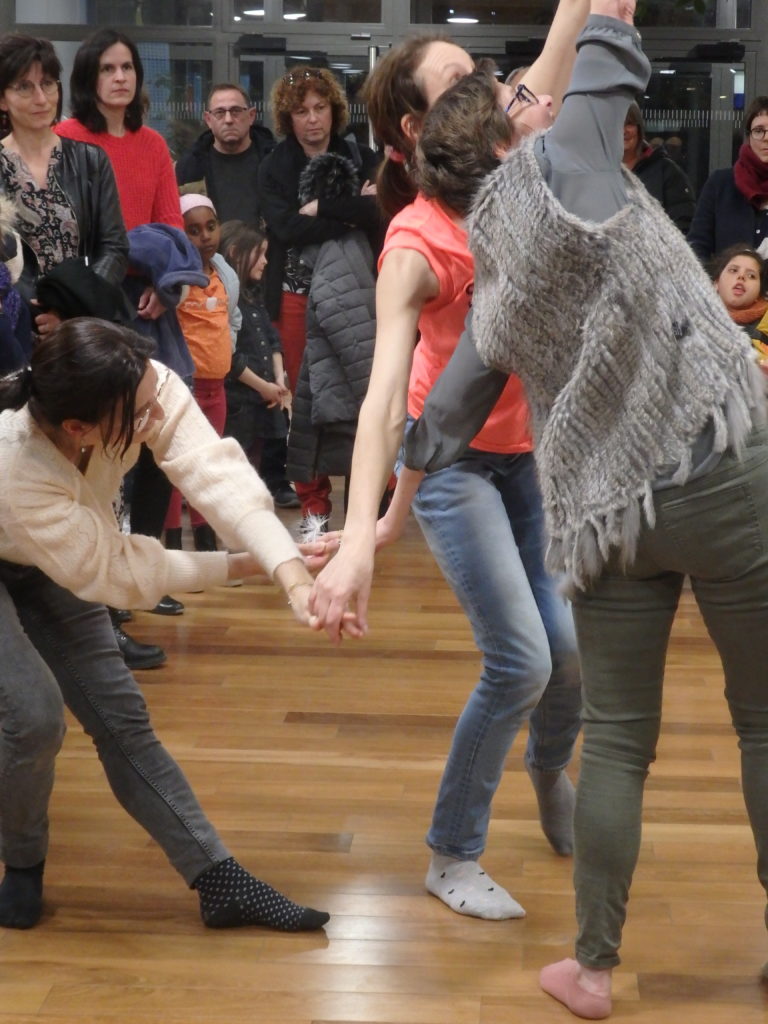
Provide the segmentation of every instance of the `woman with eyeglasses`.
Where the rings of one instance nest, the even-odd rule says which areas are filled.
[[[376,136],[390,148],[378,178],[379,197],[392,217],[384,246],[377,286],[377,333],[371,381],[359,418],[343,547],[317,579],[312,599],[313,609],[333,640],[363,634],[376,545],[393,539],[401,527],[415,479],[401,470],[392,508],[376,529],[379,499],[403,437],[403,426],[419,415],[426,398],[459,341],[474,287],[474,262],[467,246],[466,218],[476,189],[514,138],[548,128],[561,98],[543,94],[546,84],[562,89],[575,56],[574,41],[587,15],[588,3],[561,3],[541,56],[515,87],[495,86],[487,71],[479,76],[489,92],[481,111],[470,104],[440,134],[428,134],[429,111],[455,82],[474,81],[474,63],[466,52],[441,37],[416,37],[392,49],[378,62],[363,92]],[[566,772],[580,725],[580,685],[571,612],[543,565],[542,509],[535,474],[527,404],[519,380],[513,378],[455,465],[422,480],[412,506],[430,548],[469,619],[482,660],[481,673],[456,726],[427,838],[431,852],[425,888],[458,914],[498,920],[525,916],[525,909],[480,864],[488,838],[492,802],[515,736],[526,722],[530,726],[525,765],[536,794],[543,831],[555,853],[565,857],[572,852],[573,786]],[[350,603],[357,620],[344,628],[344,616]]]
[[[167,590],[196,591],[264,571],[283,589],[296,620],[306,625],[311,578],[299,550],[273,512],[270,495],[234,439],[220,439],[204,417],[182,379],[151,357],[152,343],[130,329],[93,318],[73,318],[40,339],[33,352],[30,367],[0,380],[0,464],[5,482],[0,499],[0,851],[6,874],[0,888],[0,927],[34,927],[43,913],[42,884],[49,832],[47,809],[53,783],[55,758],[64,736],[63,705],[67,706],[91,738],[117,800],[162,848],[187,885],[197,891],[203,924],[215,928],[260,925],[288,931],[320,928],[329,915],[295,904],[239,866],[205,815],[181,770],[154,734],[140,689],[120,656],[104,604],[151,608]],[[206,514],[233,550],[243,553],[167,551],[157,539],[120,532],[110,506],[122,477],[136,460],[141,442],[150,446],[161,468]],[[306,550],[321,562],[326,541]]]
[[[18,210],[17,225],[24,249],[24,269],[17,286],[28,303],[34,300],[37,279],[67,259],[84,258],[91,270],[111,284],[120,284],[126,271],[128,246],[112,169],[105,154],[95,147],[58,138],[51,127],[61,113],[60,64],[50,41],[22,35],[6,35],[0,39],[0,135],[0,192],[15,202]],[[43,336],[61,322],[57,311],[32,307],[36,332]]]
[[[373,180],[378,160],[369,148],[342,134],[348,122],[348,102],[332,71],[322,68],[296,66],[275,83],[270,98],[276,133],[284,138],[259,166],[259,184],[269,246],[269,259],[263,282],[265,304],[280,333],[290,390],[295,394],[306,341],[306,314],[312,269],[300,260],[303,248],[341,237],[358,227],[368,233],[374,252],[379,251],[381,223],[374,196]],[[362,185],[359,196],[310,201],[304,205],[299,199],[299,178],[312,157],[329,152],[337,154],[353,162]],[[327,517],[331,510],[329,477],[323,476],[296,484],[304,516],[311,514]]]
[[[734,245],[745,245],[756,248],[765,256],[768,249],[768,141],[768,96],[758,96],[750,104],[745,113],[744,122],[745,140],[740,148],[736,162],[732,167],[713,171],[702,188],[687,237],[692,249],[705,264],[721,251]]]

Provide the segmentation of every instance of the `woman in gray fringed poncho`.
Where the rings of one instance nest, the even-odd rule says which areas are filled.
[[[549,133],[522,142],[485,183],[474,208],[469,237],[477,268],[470,333],[482,362],[497,369],[486,377],[488,402],[510,371],[522,376],[532,409],[538,468],[550,536],[548,565],[567,574],[573,597],[584,687],[584,743],[576,813],[575,880],[579,926],[575,957],[543,968],[541,986],[582,1018],[601,1019],[611,1012],[611,970],[617,963],[628,893],[639,851],[643,787],[659,734],[663,672],[669,633],[686,575],[723,661],[728,704],[741,747],[744,797],[756,842],[760,882],[768,890],[768,619],[768,442],[761,378],[740,329],[733,324],[682,236],[630,173],[621,171],[622,127],[628,103],[647,80],[649,67],[632,24],[634,0],[594,0],[561,116]],[[451,435],[458,450],[475,427],[468,410],[485,415],[468,333],[426,404],[419,430],[411,435],[407,465],[437,469],[451,460]],[[438,435],[442,451],[429,447]]]

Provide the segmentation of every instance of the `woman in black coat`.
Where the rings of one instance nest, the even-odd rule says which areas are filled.
[[[306,340],[306,310],[312,270],[301,261],[302,249],[341,237],[358,227],[374,238],[381,232],[381,222],[376,204],[374,180],[377,158],[368,147],[361,146],[351,137],[341,137],[348,120],[348,103],[333,73],[326,69],[297,66],[285,74],[274,86],[270,101],[277,134],[285,138],[262,163],[258,177],[269,244],[269,259],[264,282],[265,304],[279,331],[283,343],[285,367],[291,390],[295,393]],[[299,197],[299,178],[312,157],[325,153],[335,153],[353,162],[362,185],[357,195],[302,203]],[[296,486],[304,514],[330,514],[330,482],[326,475]]]
[[[733,245],[745,245],[760,249],[762,243],[768,236],[768,96],[757,96],[745,113],[745,140],[733,167],[714,171],[707,180],[699,197],[693,221],[688,234],[688,242],[702,261],[708,261],[716,254]]]

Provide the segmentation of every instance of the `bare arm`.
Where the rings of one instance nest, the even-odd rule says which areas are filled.
[[[342,627],[352,636],[362,636],[367,629],[366,615],[373,568],[378,506],[401,442],[406,413],[407,389],[419,318],[423,305],[437,294],[438,282],[424,256],[414,250],[399,249],[390,251],[385,257],[376,288],[377,326],[375,350],[368,392],[361,408],[351,469],[349,503],[341,550],[317,578],[310,601],[310,609],[316,617],[316,628],[324,628],[334,642],[340,642]],[[342,618],[350,601],[354,607],[354,617],[345,623]]]
[[[548,94],[552,96],[554,114],[558,111],[571,76],[576,55],[575,42],[584,25],[590,9],[590,0],[560,0],[541,53],[528,70],[522,76],[521,80],[535,95]]]
[[[387,512],[376,524],[376,550],[395,542],[402,536],[413,499],[425,475],[425,470],[411,470],[404,466],[399,473],[396,487]]]

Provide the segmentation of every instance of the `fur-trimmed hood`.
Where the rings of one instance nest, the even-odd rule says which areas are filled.
[[[356,196],[360,194],[360,182],[356,167],[352,160],[332,151],[314,156],[302,171],[299,179],[298,198],[302,205],[315,199],[333,200]]]
[[[21,240],[15,228],[18,210],[15,203],[11,200],[4,196],[0,196],[0,261],[7,265],[11,275],[11,279],[13,283],[17,281],[23,269],[23,258]]]

